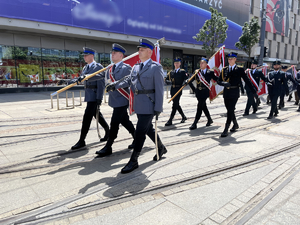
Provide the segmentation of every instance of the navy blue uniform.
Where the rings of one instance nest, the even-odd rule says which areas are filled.
[[[197,74],[189,83],[189,85],[191,88],[195,93],[198,101],[197,110],[194,122],[192,126],[197,124],[202,114],[202,110],[203,111],[208,120],[212,122],[212,120],[206,104],[207,97],[208,99],[209,97],[209,90],[200,80],[199,76]],[[208,84],[210,84],[211,79],[212,79],[216,81],[219,79],[214,75],[214,71],[213,71],[206,69],[206,71],[204,72],[199,69],[195,71],[196,75],[200,70],[200,72],[205,79]],[[194,86],[192,82],[194,81],[195,79],[197,83],[196,88]],[[192,128],[191,126],[190,130]]]
[[[268,83],[269,81],[270,85],[268,85],[268,90],[271,102],[271,108],[269,116],[269,118],[272,118],[274,114],[276,117],[278,113],[277,104],[278,98],[284,90],[287,95],[289,93],[285,74],[285,73],[279,70],[276,71],[273,71],[268,74]]]
[[[166,81],[170,81],[172,83],[170,93],[172,98],[176,93],[177,93],[182,86],[183,82],[188,78],[184,69],[177,69],[179,70],[174,70],[169,72],[166,78]],[[169,121],[171,122],[173,119],[176,113],[176,111],[178,111],[182,117],[183,120],[186,119],[186,118],[180,105],[180,100],[182,93],[181,91],[173,100],[172,110],[171,113]]]

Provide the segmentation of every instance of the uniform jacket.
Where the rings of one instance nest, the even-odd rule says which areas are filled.
[[[171,88],[170,92],[172,96],[177,93],[177,91],[181,88],[184,81],[188,78],[184,69],[179,69],[177,73],[175,70],[170,71],[167,76],[165,80],[168,80],[172,82]],[[183,92],[178,93],[181,95],[182,93]]]
[[[285,91],[286,94],[288,91],[287,80],[284,72],[280,71],[273,71],[268,74],[268,82],[269,82],[273,85],[269,85],[268,87],[269,95],[276,95],[280,96],[281,92],[284,91]]]
[[[108,102],[109,106],[114,107],[112,108],[120,107],[124,106],[129,105],[129,101],[121,94],[117,91],[112,91],[114,92],[109,92],[109,100]],[[130,74],[132,69],[131,66],[122,62],[119,62],[121,63],[117,66],[112,74],[112,77],[113,75],[115,81],[117,81]],[[106,74],[107,79],[110,79],[109,72],[107,69]],[[129,93],[129,88],[124,88],[127,93]]]
[[[155,90],[155,93],[148,94],[148,96],[145,94],[139,94],[134,96],[134,100],[133,107],[137,114],[154,114],[154,111],[162,112],[163,110],[164,81],[163,75],[163,71],[162,67],[158,62],[154,62],[150,59],[146,65],[145,64],[143,68],[140,72],[140,64],[136,64],[132,69],[130,76],[123,81],[115,85],[115,89],[122,88],[130,86],[134,94],[136,90],[143,90],[141,85],[137,77],[138,73],[140,76],[140,80],[146,90]],[[149,96],[154,102],[154,103],[147,97]]]
[[[102,100],[105,86],[104,79],[104,72],[102,73],[97,75],[85,81],[84,80],[85,94],[85,101],[88,102],[96,102],[98,98]],[[87,70],[87,64],[83,69],[83,70],[82,74],[89,75],[87,74],[91,74],[97,71],[102,69],[103,67],[101,64],[97,63],[94,61],[91,67]],[[89,86],[95,86],[95,88],[86,88]]]
[[[288,72],[284,73],[286,74],[286,76],[288,87],[289,85],[289,82],[292,83],[291,90],[289,86],[289,88],[290,91],[295,90],[297,88],[298,84],[298,82],[296,82],[292,74]],[[282,91],[282,93],[284,93],[284,89],[285,90],[283,86]]]
[[[209,97],[209,90],[200,80],[198,75],[196,75],[189,83],[189,85],[191,88],[196,94],[196,96],[197,98],[206,99]],[[205,79],[209,84],[211,80],[212,79],[216,81],[219,79],[214,75],[214,71],[209,70],[207,69],[205,74],[203,75]],[[196,89],[194,86],[192,82],[194,82],[192,81],[196,80],[197,84]],[[195,71],[196,74],[201,70],[199,69]]]
[[[228,88],[224,87],[223,96],[223,98],[229,99],[234,98],[238,98],[240,97],[240,93],[239,88],[241,84],[241,79],[242,77],[245,83],[245,84],[249,86],[250,90],[254,93],[256,93],[256,91],[248,77],[245,73],[244,69],[243,68],[236,65],[235,65],[234,69],[230,72],[229,71],[229,67],[227,66],[223,68],[219,77],[218,82],[219,85],[223,85],[222,82],[229,82],[231,86],[231,87]]]
[[[253,78],[259,87],[260,84],[260,79],[261,79],[266,82],[267,80],[262,71],[263,70],[260,70],[256,69],[254,73],[255,74],[252,74],[252,70],[250,71]],[[251,89],[249,89],[249,88],[245,83],[245,88],[248,93],[250,91],[251,93]]]
[[[300,73],[299,71],[296,75],[295,81],[298,83],[297,88],[298,95],[299,97],[300,89]]]

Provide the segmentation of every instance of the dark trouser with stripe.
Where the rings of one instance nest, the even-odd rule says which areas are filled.
[[[134,152],[138,153],[141,152],[143,146],[146,138],[146,134],[155,144],[155,130],[153,127],[152,120],[154,116],[153,114],[137,114],[138,119],[136,127],[135,136],[135,141]],[[159,136],[157,136],[158,142],[159,143],[161,143]]]
[[[247,98],[247,102],[245,110],[245,114],[249,114],[249,111],[252,105],[254,111],[258,110],[257,109],[257,104],[256,100],[252,91],[246,89]]]
[[[119,125],[122,124],[128,131],[133,137],[134,135],[135,129],[132,123],[129,119],[129,116],[127,110],[128,106],[124,106],[120,107],[117,107],[113,109],[113,112],[110,125],[109,139],[108,141],[111,146],[113,142],[117,137],[118,132],[119,128]]]
[[[280,96],[276,95],[270,95],[271,105],[271,107],[270,114],[268,115],[273,116],[274,112],[276,114],[278,114],[278,110],[277,105],[278,97]]]
[[[97,104],[97,102],[87,102],[87,104],[83,118],[81,131],[80,140],[80,141],[84,141],[89,130],[93,116],[94,117],[96,118]],[[99,121],[98,121],[103,128],[107,128],[108,126],[108,125],[103,116],[101,112],[99,110]]]
[[[207,107],[206,102],[207,98],[197,98],[198,100],[197,108],[197,112],[196,114],[194,123],[197,123],[199,120],[202,114],[202,110],[209,121],[211,118],[210,114]]]
[[[174,120],[173,119],[176,113],[176,111],[178,111],[182,117],[186,117],[185,116],[182,109],[180,105],[180,100],[182,93],[181,91],[173,100],[172,111],[171,110],[170,120]],[[177,89],[172,88],[171,91],[171,96],[173,97],[177,92],[180,88],[175,88]]]
[[[235,114],[234,112],[236,104],[238,100],[238,98],[229,98],[231,99],[224,98],[225,108],[226,106],[227,111],[227,115],[226,126],[230,126],[231,122],[233,121],[235,124],[236,120]]]

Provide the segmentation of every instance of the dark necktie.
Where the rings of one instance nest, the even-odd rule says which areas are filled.
[[[113,73],[115,71],[116,65],[114,63],[112,70]]]
[[[144,64],[142,62],[140,66],[140,72],[143,68]]]
[[[201,73],[204,77],[204,72],[205,71],[201,70]]]
[[[90,70],[89,69],[89,65],[87,65],[86,71]]]

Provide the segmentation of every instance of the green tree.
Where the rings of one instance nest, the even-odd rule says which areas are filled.
[[[211,19],[205,21],[204,25],[203,26],[196,35],[192,38],[198,41],[201,41],[203,45],[203,49],[205,50],[207,56],[210,57],[214,54],[217,47],[221,44],[223,44],[227,37],[227,34],[228,24],[226,23],[227,17],[223,17],[222,13],[218,12],[218,10],[211,7],[209,9],[211,13]]]
[[[259,42],[260,28],[258,21],[258,19],[256,19],[252,17],[252,18],[249,22],[245,22],[245,23],[242,29],[242,34],[240,37],[238,42],[236,42],[235,46],[239,49],[243,51],[248,55],[250,61],[251,53],[252,49],[255,44]]]

